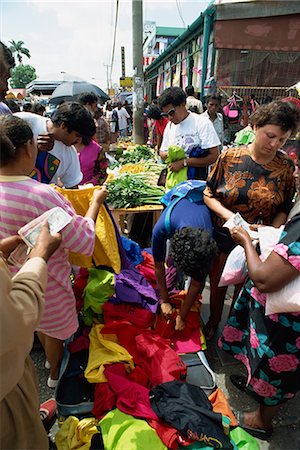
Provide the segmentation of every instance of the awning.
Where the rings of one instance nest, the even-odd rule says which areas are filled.
[[[300,14],[293,14],[293,15],[246,19],[222,20],[216,21],[215,28],[215,48],[220,49],[239,49],[271,51],[300,52]]]

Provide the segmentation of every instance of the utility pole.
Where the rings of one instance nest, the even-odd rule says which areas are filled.
[[[143,65],[143,0],[132,0],[132,25],[133,47],[133,135],[134,143],[139,144],[144,144],[144,88]]]
[[[105,68],[106,66],[106,70],[107,86],[107,94],[109,91],[109,69],[108,71],[109,67],[112,67],[108,64],[104,64]]]

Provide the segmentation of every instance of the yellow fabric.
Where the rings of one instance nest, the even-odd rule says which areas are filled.
[[[115,273],[119,273],[121,269],[121,262],[116,234],[114,225],[104,205],[102,205],[97,218],[95,226],[95,235],[96,233],[95,246],[93,256],[90,257],[74,253],[70,253],[70,262],[75,265],[88,268],[93,266],[92,259],[94,260],[96,266],[103,265],[110,267],[112,267]],[[90,188],[80,189],[66,189],[55,186],[55,189],[70,201],[77,214],[84,216],[88,209],[92,200],[94,191],[102,188],[99,186],[95,186]]]
[[[116,343],[106,339],[107,336],[100,333],[104,325],[94,324],[89,335],[90,342],[88,363],[85,372],[85,376],[89,383],[93,383],[106,382],[107,380],[104,374],[104,365],[119,362],[128,363],[130,370],[133,370],[134,366],[132,357],[125,348]]]
[[[93,418],[86,418],[79,421],[79,419],[73,416],[69,416],[62,424],[60,428],[55,437],[56,446],[58,450],[89,450],[90,448],[92,438],[94,434],[99,433],[97,427],[98,421]]]

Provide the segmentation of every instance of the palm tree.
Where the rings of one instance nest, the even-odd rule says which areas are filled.
[[[30,52],[27,48],[23,47],[24,43],[23,41],[16,41],[12,40],[8,42],[11,44],[10,49],[14,55],[15,53],[17,57],[20,64],[22,64],[22,59],[23,59],[22,55],[24,55],[30,58]]]

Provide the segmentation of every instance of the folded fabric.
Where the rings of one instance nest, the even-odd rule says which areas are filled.
[[[135,266],[139,264],[143,261],[143,257],[140,246],[134,241],[124,236],[121,236],[122,244],[127,257],[134,266]]]
[[[186,437],[219,448],[234,449],[229,439],[225,434],[223,428],[225,422],[227,431],[229,431],[229,419],[221,414],[212,411],[212,407],[205,393],[200,387],[177,381],[172,381],[153,387],[150,392],[150,398],[151,406],[155,413],[163,420],[168,423],[182,433]]]
[[[104,383],[99,383],[95,385],[94,396],[94,404],[92,412],[93,416],[94,416],[99,420],[103,418],[105,414],[110,411],[115,407],[116,403],[116,397],[115,393],[111,389],[108,382],[102,382]]]
[[[89,335],[90,341],[89,357],[87,366],[85,372],[86,379],[91,383],[98,383],[107,381],[107,380],[104,374],[104,365],[119,362],[127,363],[129,370],[134,368],[132,357],[127,350],[116,343],[105,338],[105,335],[101,334],[102,325],[93,325],[92,329]]]
[[[150,427],[146,421],[135,418],[116,409],[109,412],[99,423],[99,427],[101,430],[105,448],[107,450],[123,450],[127,449],[134,450],[167,450],[167,447],[163,444],[154,430]]]
[[[102,307],[105,302],[113,295],[115,291],[114,286],[114,274],[108,271],[93,268],[89,268],[89,276],[87,284],[84,291],[84,320],[87,325],[91,326],[93,321],[93,317],[102,314]]]
[[[188,180],[193,179],[202,180],[206,180],[207,178],[208,172],[208,168],[206,167],[188,167],[187,178]],[[203,149],[200,147],[196,147],[192,149],[190,153],[189,158],[200,158],[208,155],[208,151],[207,149]]]
[[[90,448],[91,442],[93,435],[99,433],[97,427],[98,421],[93,418],[87,418],[80,420],[76,417],[70,415],[62,424],[60,428],[55,437],[55,442],[58,450],[89,450]]]
[[[170,341],[163,339],[150,331],[146,331],[136,336],[135,340],[140,359],[140,366],[149,376],[152,387],[158,384],[173,380],[185,380],[187,373],[187,368],[175,351],[170,346]]]
[[[116,303],[123,302],[139,304],[153,313],[156,313],[158,305],[158,300],[155,291],[142,275],[139,272],[136,268],[122,270],[118,275],[115,275],[115,295],[111,298],[112,302]]]
[[[104,320],[106,324],[118,320],[124,320],[130,322],[134,325],[142,329],[146,329],[153,326],[155,321],[155,314],[146,309],[141,307],[141,306],[129,303],[123,303],[115,304],[109,301],[103,305]]]
[[[103,266],[112,267],[115,273],[119,273],[121,269],[121,262],[119,248],[114,225],[111,216],[108,211],[108,207],[103,203],[96,220],[95,229],[96,236],[93,257],[89,257],[73,253],[70,253],[70,260],[72,264],[82,267],[93,267],[93,261],[96,266]],[[93,198],[94,191],[102,188],[98,186],[94,186],[94,187],[82,189],[68,189],[55,187],[62,195],[70,201],[76,212],[84,217],[88,209]]]

